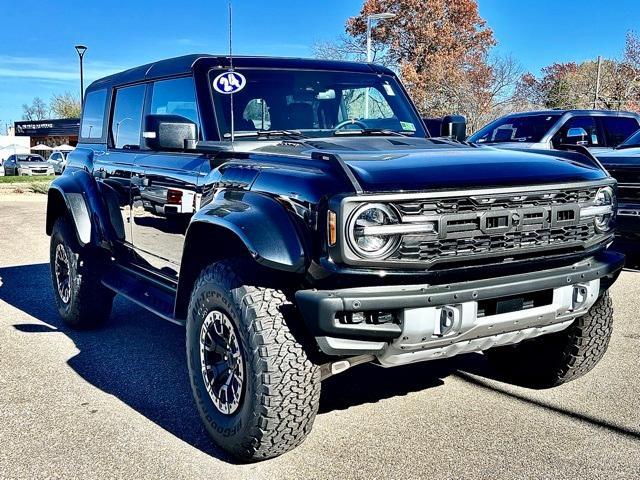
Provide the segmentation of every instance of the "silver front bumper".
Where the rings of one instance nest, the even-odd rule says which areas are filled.
[[[568,327],[575,318],[585,314],[596,301],[600,288],[600,279],[554,288],[551,304],[500,314],[478,317],[478,302],[474,301],[430,307],[407,308],[402,311],[400,317],[401,335],[391,342],[364,341],[329,337],[317,337],[320,348],[335,355],[338,351],[372,353],[382,366],[388,367],[454,356],[463,353],[486,350],[492,347],[513,344],[542,335],[560,331]]]

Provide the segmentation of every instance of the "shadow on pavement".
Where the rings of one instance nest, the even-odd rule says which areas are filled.
[[[510,391],[491,381],[496,381],[505,384],[509,384],[503,374],[492,367],[483,354],[479,353],[472,353],[454,359],[457,369],[456,376],[480,388],[510,397],[515,400],[539,407],[584,423],[597,427],[606,429],[610,431],[640,441],[640,431],[614,424],[604,419],[559,407],[547,402],[527,397],[516,392]]]
[[[201,422],[191,393],[186,364],[183,328],[157,318],[143,309],[124,300],[116,299],[110,320],[101,328],[88,331],[73,330],[64,324],[57,314],[50,283],[49,264],[39,264],[18,267],[0,268],[0,299],[45,324],[18,324],[13,327],[22,332],[40,334],[61,332],[71,339],[80,352],[68,361],[69,366],[88,382],[105,392],[113,395],[167,431],[204,452],[228,462],[234,462],[228,455],[214,446]],[[323,385],[320,408],[322,414],[438,386],[443,383],[441,379],[455,371],[450,362],[433,362],[394,369],[384,369],[371,365],[364,365],[329,379]]]

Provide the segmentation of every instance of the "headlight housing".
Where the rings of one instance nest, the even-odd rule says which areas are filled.
[[[594,203],[594,206],[601,207],[605,207],[602,213],[595,216],[594,223],[597,230],[601,232],[605,232],[611,229],[615,206],[615,195],[613,189],[610,187],[604,187],[598,190]],[[609,212],[604,210],[608,208]]]
[[[581,217],[594,217],[594,226],[597,233],[604,233],[610,231],[613,225],[613,220],[615,216],[616,202],[615,194],[613,188],[608,186],[600,188],[597,192],[594,201],[592,205],[581,210]]]
[[[398,244],[400,238],[399,234],[395,234],[387,229],[381,227],[398,224],[398,215],[390,206],[383,204],[364,204],[354,211],[348,223],[347,232],[349,243],[352,250],[359,256],[363,258],[380,258],[385,256],[391,252]]]

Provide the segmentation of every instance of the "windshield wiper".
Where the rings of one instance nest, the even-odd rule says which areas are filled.
[[[404,133],[393,130],[388,129],[370,128],[364,129],[342,129],[334,131],[334,135],[338,136],[343,135],[377,135],[400,136],[405,137],[413,135],[413,132],[408,131]]]
[[[616,150],[620,150],[632,148],[636,148],[640,147],[640,144],[623,144],[621,145],[620,145],[615,148]]]
[[[283,137],[298,138],[308,138],[299,131],[295,130],[255,130],[257,131],[245,132],[240,132],[234,133],[234,137],[238,138],[255,137],[261,138],[259,137],[269,138],[273,136]],[[231,133],[225,133],[223,138],[231,138]]]

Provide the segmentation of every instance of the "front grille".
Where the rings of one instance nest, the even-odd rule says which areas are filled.
[[[429,264],[473,258],[509,258],[536,251],[547,252],[581,248],[597,236],[591,219],[580,220],[580,208],[590,204],[595,198],[598,186],[557,191],[547,191],[467,196],[392,202],[394,207],[400,213],[403,222],[436,222],[438,234],[408,234],[401,237],[396,251],[389,257],[388,261],[417,262]]]
[[[404,261],[418,261],[445,260],[454,257],[482,254],[504,254],[517,253],[527,248],[549,246],[553,248],[562,248],[586,242],[594,236],[595,232],[591,221],[590,224],[586,224],[554,229],[547,228],[524,232],[515,232],[492,235],[486,235],[479,231],[473,231],[465,238],[423,240],[415,237],[405,236],[396,252],[391,258]]]

